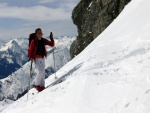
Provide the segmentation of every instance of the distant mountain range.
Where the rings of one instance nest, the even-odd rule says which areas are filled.
[[[20,68],[20,67],[26,63],[28,59],[26,50],[22,47],[21,48],[21,44],[20,46],[18,42],[17,44],[17,38],[16,40],[12,40],[10,41],[2,47],[1,46],[0,53],[0,79],[4,78],[11,74],[13,72]],[[22,40],[26,41],[23,39],[22,39]]]

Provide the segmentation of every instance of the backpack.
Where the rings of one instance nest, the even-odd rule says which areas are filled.
[[[36,34],[35,33],[31,33],[29,36],[28,41],[29,39],[29,45],[28,46],[30,47],[31,42],[34,38],[35,40]]]
[[[30,45],[32,40],[34,40],[35,45],[39,46],[38,45],[38,43],[36,38],[36,34],[35,33],[31,33],[29,36],[28,41],[29,39],[28,51],[30,47]],[[45,48],[44,46],[45,44],[45,39],[43,38],[41,39],[43,47],[42,45],[42,47]],[[45,55],[44,50],[43,52],[44,57]]]

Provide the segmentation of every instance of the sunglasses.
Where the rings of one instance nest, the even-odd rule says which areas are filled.
[[[40,32],[39,32],[40,33],[36,33],[42,35],[44,34]]]

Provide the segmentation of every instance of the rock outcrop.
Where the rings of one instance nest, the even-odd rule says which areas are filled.
[[[72,58],[77,55],[86,47],[101,33],[107,28],[110,24],[120,13],[123,9],[125,5],[129,3],[132,0],[81,0],[77,6],[74,9],[72,13],[72,18],[75,25],[77,26],[78,30],[78,34],[77,38],[73,43],[70,49],[71,56]]]

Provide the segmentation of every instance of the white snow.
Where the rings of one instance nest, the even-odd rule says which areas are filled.
[[[1,105],[0,110],[0,112],[4,110],[6,108],[11,104],[13,103],[13,101],[8,99],[4,99],[4,100],[0,102],[0,107]]]
[[[13,59],[8,59],[7,57],[7,62],[8,60],[9,64],[13,63],[11,64],[15,63],[11,60]]]
[[[81,53],[63,67],[56,73],[59,78],[58,80],[54,80],[54,75],[50,76],[46,81],[46,85],[51,85],[45,90],[40,93],[36,93],[35,89],[31,89],[29,92],[29,98],[27,101],[27,95],[26,95],[15,102],[3,111],[2,113],[68,113],[150,113],[150,11],[149,13],[150,7],[149,8],[150,0],[132,0],[125,8],[123,11],[115,21],[99,36]]]

